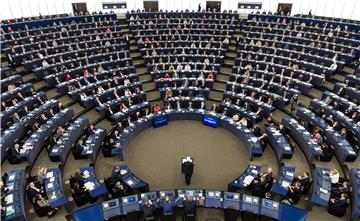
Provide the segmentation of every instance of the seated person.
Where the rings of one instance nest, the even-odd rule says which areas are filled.
[[[328,212],[333,215],[338,217],[342,217],[345,215],[348,205],[348,196],[346,193],[342,193],[340,197],[341,198],[331,198],[329,201],[328,208]]]
[[[286,196],[286,198],[291,199],[291,200],[294,204],[298,204],[297,203],[300,199],[302,194],[301,187],[301,186],[300,182],[294,182],[292,186],[291,184],[288,188],[288,192]]]
[[[266,191],[267,188],[266,187],[267,182],[266,180],[266,176],[260,176],[253,181],[251,185],[252,195],[260,197],[264,198]]]
[[[19,144],[15,144],[14,147],[11,147],[7,149],[7,154],[6,152],[7,156],[6,154],[8,161],[12,164],[17,164],[22,162],[22,158],[19,156],[20,152],[21,148],[22,149],[20,145]]]
[[[37,179],[40,184],[43,185],[45,184],[45,182],[47,171],[47,167],[45,166],[40,166],[37,174]]]
[[[112,193],[113,198],[119,198],[123,197],[127,195],[127,191],[125,187],[122,183],[121,181],[117,181],[111,191]]]
[[[328,162],[332,159],[333,153],[333,149],[325,143],[321,143],[323,144],[320,144],[320,150],[322,153],[323,154],[318,156],[318,160],[322,161],[323,162]]]
[[[151,201],[152,200],[146,200],[143,205],[142,208],[144,218],[147,218],[154,217],[154,213],[156,209],[156,208]]]
[[[259,137],[258,137],[260,144],[263,150],[264,150],[267,144],[268,138],[267,134],[265,133],[264,133]]]
[[[39,216],[43,216],[40,214],[45,213],[46,213],[49,218],[55,215],[56,215],[57,209],[57,208],[55,209],[51,208],[48,199],[47,199],[40,194],[37,194],[36,197],[34,205],[35,205],[35,209],[37,212]]]
[[[335,198],[336,197],[340,197],[342,193],[350,194],[351,193],[350,190],[350,185],[348,181],[343,181],[345,182],[340,183],[337,185],[332,185],[331,190],[331,196]]]
[[[174,206],[175,208],[177,204],[174,202],[172,202],[169,196],[166,196],[162,205],[163,213],[164,215],[173,213]]]
[[[309,189],[310,189],[311,185],[311,182],[310,177],[308,172],[304,172],[303,175],[300,175],[294,178],[294,182],[299,182],[301,184],[302,190],[302,194],[307,194]]]
[[[260,176],[264,176],[267,183],[268,182],[272,181],[273,178],[272,173],[272,168],[270,167],[268,167],[267,171],[265,173],[261,173]]]
[[[196,199],[197,198],[193,197],[188,196],[182,203],[184,207],[184,215],[186,216],[191,215],[195,215],[196,213]]]
[[[73,185],[75,183],[79,183],[82,188],[84,184],[84,179],[82,173],[81,175],[80,170],[77,169],[73,177],[72,175],[69,180],[71,185]]]
[[[72,185],[72,196],[74,199],[77,205],[77,206],[81,206],[89,202],[90,199],[88,191],[83,187],[85,186],[81,186],[79,182],[74,182]]]
[[[330,175],[328,176],[330,176],[331,184],[334,185],[338,184],[340,179],[340,175],[338,171],[335,169],[330,171]]]
[[[73,154],[75,159],[79,159],[87,157],[86,156],[82,156],[81,154],[84,149],[85,145],[83,143],[83,139],[79,139],[76,145],[72,148]]]
[[[29,201],[34,204],[36,200],[36,196],[39,194],[45,195],[44,187],[39,185],[37,185],[33,182],[30,182],[28,185],[27,189],[26,190]]]
[[[115,143],[114,139],[110,138],[109,141],[106,141],[105,144],[102,149],[102,154],[103,152],[104,157],[109,157],[113,156],[111,154],[111,150],[115,148]]]

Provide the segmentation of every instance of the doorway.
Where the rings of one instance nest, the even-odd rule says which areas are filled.
[[[74,15],[78,15],[82,13],[84,15],[85,15],[87,11],[87,7],[86,3],[72,3],[73,11]]]
[[[216,10],[214,11],[220,12],[221,10],[221,1],[207,1],[206,4],[206,10],[208,11],[210,8],[210,11]]]
[[[286,15],[290,16],[291,15],[292,5],[293,4],[283,3],[279,3],[278,6],[277,13],[278,15],[282,15],[286,16]]]
[[[144,8],[146,12],[157,12],[158,10],[158,1],[144,1]]]

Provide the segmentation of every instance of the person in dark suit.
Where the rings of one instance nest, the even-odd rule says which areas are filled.
[[[153,217],[154,215],[154,211],[155,213],[156,207],[152,204],[151,200],[147,200],[146,202],[145,200],[142,208],[144,218],[146,218]]]
[[[331,194],[334,198],[339,197],[344,193],[349,194],[350,192],[350,184],[346,181],[345,181],[340,184],[342,185],[333,185],[331,189]]]
[[[72,197],[73,197],[75,201],[78,206],[81,206],[89,202],[90,201],[90,197],[88,191],[86,191],[84,187],[81,186],[78,182],[74,182],[72,185]]]
[[[184,207],[184,213],[186,216],[189,215],[195,215],[196,211],[196,201],[195,197],[193,198],[188,196],[182,203]]]
[[[322,153],[322,155],[318,156],[318,159],[323,162],[328,162],[332,159],[333,153],[333,149],[325,143],[321,143],[323,144],[320,144],[320,149]]]
[[[82,158],[81,154],[84,148],[83,141],[81,138],[73,148],[73,150],[72,148],[75,159],[79,159]]]
[[[26,190],[29,201],[34,204],[35,203],[35,199],[38,194],[45,194],[44,189],[42,186],[37,185],[33,182],[30,182]]]
[[[301,184],[302,194],[307,194],[310,188],[311,184],[311,182],[310,177],[308,172],[304,172],[304,174],[302,175],[300,175],[294,178],[294,182],[299,182]]]
[[[113,198],[118,198],[126,196],[127,194],[126,190],[124,186],[121,182],[122,181],[117,181],[111,191],[112,193]]]
[[[13,148],[10,147],[7,151],[7,157],[8,161],[12,164],[17,164],[22,162],[22,158],[20,157],[19,156],[21,148],[19,144],[15,144]]]
[[[340,198],[333,198],[329,200],[328,211],[331,214],[338,217],[342,217],[345,215],[348,205],[348,199],[347,201],[348,196],[346,193],[342,193],[344,194],[341,194]]]
[[[115,149],[115,142],[113,138],[110,138],[109,141],[106,141],[104,146],[103,146],[102,150],[104,157],[109,157],[113,155],[111,155],[111,151],[114,147]]]
[[[193,173],[194,163],[190,160],[186,160],[186,161],[182,163],[182,171],[185,175],[185,181],[187,185],[190,185],[191,181],[191,178]]]
[[[260,176],[263,177],[261,176],[265,177],[266,182],[268,182],[273,179],[271,178],[273,177],[272,174],[272,169],[270,166],[265,173],[261,173]]]
[[[166,214],[174,213],[173,212],[175,206],[176,208],[176,203],[172,201],[171,200],[169,196],[167,196],[165,197],[162,207],[164,216]]]
[[[253,181],[251,188],[252,192],[252,195],[260,197],[264,197],[266,192],[266,182],[267,184],[266,177],[264,176],[260,176],[260,178]]]
[[[300,199],[302,194],[301,187],[301,186],[300,182],[295,182],[294,185],[288,187],[288,192],[286,196],[289,200],[290,198],[294,204],[298,204],[297,203]]]
[[[75,176],[70,177],[70,182],[71,184],[75,183],[79,183],[82,188],[84,185],[84,179],[82,174],[81,174],[80,170],[76,170],[75,174],[73,175]]]

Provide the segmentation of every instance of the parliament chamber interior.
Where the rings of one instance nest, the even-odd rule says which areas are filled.
[[[117,220],[138,221],[264,221],[268,220],[291,221],[360,221],[360,46],[360,1],[354,0],[155,0],[1,0],[0,5],[1,27],[1,131],[1,220],[8,221],[113,221]]]

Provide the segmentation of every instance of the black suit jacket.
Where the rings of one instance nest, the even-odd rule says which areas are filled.
[[[182,172],[187,175],[191,175],[193,173],[194,163],[190,162],[184,162],[182,165]]]
[[[196,208],[196,201],[194,201],[184,200],[183,203],[184,209],[184,213],[187,214],[195,214]]]
[[[152,205],[151,206],[147,207],[149,206],[145,206],[141,209],[143,210],[144,217],[149,217],[153,216],[153,212],[157,209]]]
[[[79,144],[76,144],[73,149],[73,151],[76,156],[80,156],[83,150],[83,146]]]

